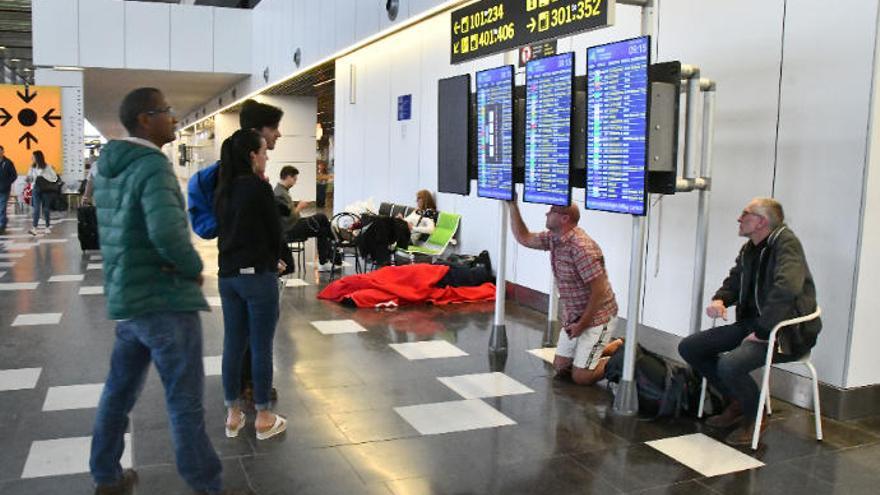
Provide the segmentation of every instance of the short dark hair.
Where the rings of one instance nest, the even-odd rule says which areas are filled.
[[[296,167],[288,165],[283,167],[280,171],[280,179],[283,180],[289,177],[294,176],[298,176],[299,171]]]
[[[240,116],[240,127],[244,129],[254,129],[259,130],[265,127],[277,128],[283,115],[283,111],[279,108],[274,106],[258,102],[252,99],[247,99],[242,105]]]
[[[119,109],[119,117],[121,122],[129,133],[133,133],[138,130],[138,116],[143,113],[154,110],[156,97],[162,94],[159,89],[150,87],[142,87],[129,92],[124,98]]]

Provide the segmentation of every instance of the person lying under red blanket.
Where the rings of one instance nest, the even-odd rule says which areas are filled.
[[[400,266],[389,266],[364,274],[349,275],[331,283],[318,294],[318,298],[337,302],[352,303],[360,308],[390,307],[424,303],[439,305],[463,302],[493,301],[495,294],[495,286],[492,282],[491,267],[480,264],[474,267],[452,266],[437,264],[411,264]]]

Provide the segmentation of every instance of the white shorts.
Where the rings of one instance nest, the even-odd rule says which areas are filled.
[[[573,359],[573,367],[594,370],[598,364],[604,349],[612,339],[618,318],[614,317],[605,324],[586,329],[582,334],[575,339],[571,339],[565,331],[560,331],[556,351],[557,356]]]

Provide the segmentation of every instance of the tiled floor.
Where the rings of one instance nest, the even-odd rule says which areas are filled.
[[[760,450],[730,449],[717,440],[726,435],[690,418],[654,420],[613,416],[610,395],[603,387],[580,387],[551,378],[553,349],[540,348],[546,317],[510,303],[506,309],[510,353],[505,360],[489,359],[486,349],[494,304],[406,307],[393,311],[359,310],[315,299],[328,277],[311,270],[286,282],[274,350],[275,384],[280,398],[275,408],[291,420],[287,435],[265,442],[255,441],[252,410],[247,411],[249,422],[238,439],[225,439],[221,381],[222,309],[202,313],[205,375],[205,419],[209,435],[224,464],[224,483],[233,488],[249,487],[259,494],[604,494],[811,494],[816,493],[875,494],[880,483],[880,417],[847,422],[824,419],[825,441],[815,442],[811,413],[778,401]],[[10,252],[6,241],[0,248],[0,295],[0,491],[3,495],[89,493],[94,489],[88,472],[89,445],[96,407],[108,369],[115,324],[107,319],[102,282],[98,252],[81,253],[77,242],[55,242],[75,238],[75,221],[60,222],[34,246]],[[141,481],[136,494],[191,494],[176,471],[162,384],[152,369],[132,414],[124,463],[138,469]],[[216,252],[210,243],[198,242],[205,264],[205,295],[217,299]],[[27,226],[24,216],[10,225],[17,229]],[[314,241],[309,241],[306,253],[314,259]],[[8,235],[1,240],[28,243],[29,236],[11,240]],[[19,327],[23,320],[37,325]]]

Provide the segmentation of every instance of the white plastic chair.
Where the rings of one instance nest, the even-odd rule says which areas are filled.
[[[769,392],[769,379],[773,354],[776,344],[776,339],[778,331],[785,327],[813,320],[821,316],[821,309],[817,306],[816,311],[808,315],[779,322],[772,330],[769,337],[767,351],[760,392],[760,397],[756,415],[754,432],[751,446],[753,450],[757,450],[759,441],[763,416],[760,412],[766,407],[768,416],[772,414]],[[813,396],[816,436],[819,441],[823,440],[817,372],[811,361],[811,353],[809,352],[802,357],[791,363],[799,363],[805,366],[809,370],[812,380]],[[698,408],[698,418],[702,418],[704,410],[704,405],[707,388],[707,380],[703,377],[700,400]]]

